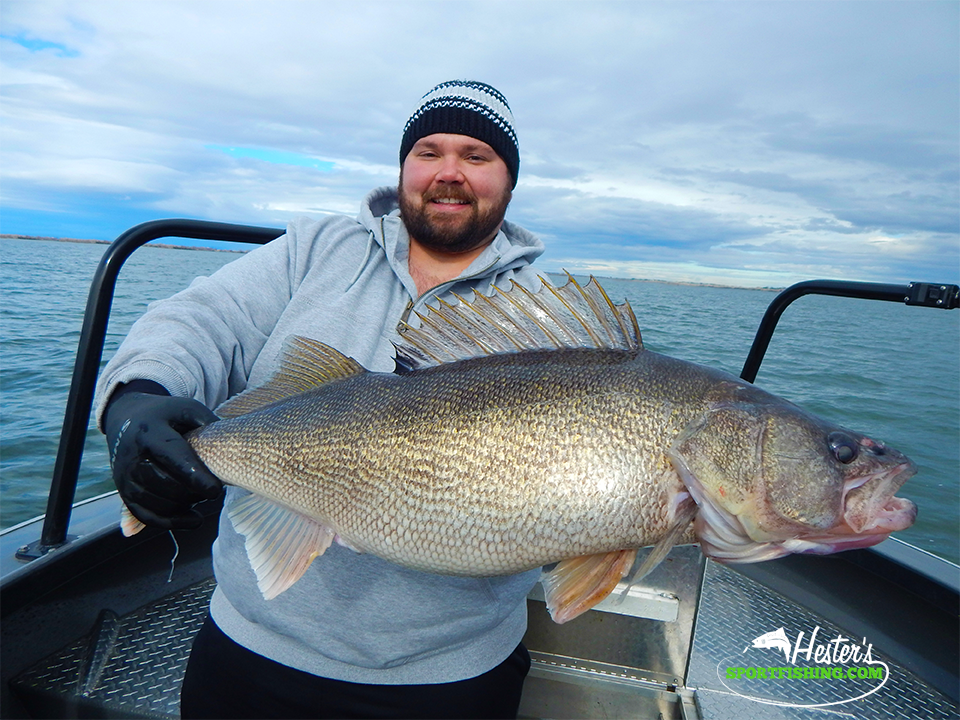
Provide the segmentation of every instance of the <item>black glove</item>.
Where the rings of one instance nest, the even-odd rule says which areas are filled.
[[[164,529],[192,529],[200,526],[203,516],[192,506],[198,502],[219,497],[223,485],[202,462],[182,435],[217,420],[217,416],[203,404],[193,399],[169,396],[162,386],[148,381],[135,381],[114,394],[104,414],[104,430],[108,443],[114,480],[123,501],[137,519],[147,525]],[[133,390],[150,389],[147,393]]]

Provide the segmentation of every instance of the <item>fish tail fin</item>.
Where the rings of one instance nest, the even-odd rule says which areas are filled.
[[[126,505],[123,505],[121,511],[120,525],[122,533],[124,537],[133,537],[147,526],[136,518]]]
[[[337,535],[332,529],[311,518],[276,504],[259,495],[249,494],[230,504],[227,513],[234,527],[244,538],[246,552],[257,579],[258,587],[266,600],[272,599],[294,584],[306,571],[313,559],[323,554]]]
[[[541,578],[547,606],[553,620],[559,624],[568,622],[591,608],[609,595],[635,562],[636,550],[621,550],[602,554],[577,557],[562,561],[552,570],[543,574]]]

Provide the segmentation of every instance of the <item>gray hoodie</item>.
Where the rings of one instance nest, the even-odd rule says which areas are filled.
[[[243,256],[171,298],[151,304],[102,373],[97,389],[97,416],[100,421],[106,400],[118,384],[141,378],[157,381],[174,395],[192,397],[214,408],[236,392],[263,384],[277,368],[283,340],[293,334],[319,339],[375,371],[393,371],[393,347],[398,321],[438,296],[475,291],[490,294],[492,284],[507,288],[512,279],[534,290],[540,285],[530,263],[543,252],[543,244],[529,232],[507,222],[493,241],[459,278],[419,296],[408,270],[409,237],[398,213],[396,187],[374,189],[365,200],[358,219],[332,215],[317,221],[302,218],[290,224],[284,236]],[[415,572],[334,544],[295,585],[270,602],[262,599],[240,537],[224,513],[214,551],[214,568],[218,585],[210,605],[213,618],[224,632],[241,645],[283,664],[326,677],[360,683],[403,684],[448,682],[476,676],[501,663],[520,641],[526,626],[525,598],[540,570],[504,578],[454,578]],[[232,503],[245,491],[230,487],[225,502]]]

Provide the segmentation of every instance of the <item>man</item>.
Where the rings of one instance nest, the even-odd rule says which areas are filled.
[[[400,147],[400,188],[379,188],[368,194],[357,220],[342,216],[291,222],[286,234],[148,309],[103,372],[98,388],[98,413],[111,450],[115,481],[126,504],[141,521],[164,528],[196,527],[201,518],[191,505],[221,493],[220,483],[195,456],[181,434],[217,419],[211,410],[237,392],[263,384],[277,368],[284,339],[294,334],[321,340],[376,372],[393,370],[392,342],[399,322],[438,297],[475,292],[487,293],[514,280],[534,289],[539,284],[529,264],[544,251],[539,239],[503,219],[519,171],[519,152],[510,109],[501,93],[481,82],[444,82],[426,94],[406,125]],[[213,555],[217,583],[208,620],[194,644],[181,699],[183,717],[514,717],[530,659],[520,642],[526,623],[525,597],[540,571],[505,578],[457,578],[418,573],[334,544],[293,587],[269,601],[260,594],[240,536],[223,513]],[[246,492],[230,486],[224,503],[233,503]]]

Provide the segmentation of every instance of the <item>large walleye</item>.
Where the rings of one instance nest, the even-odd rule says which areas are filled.
[[[631,569],[638,548],[655,546],[637,574],[646,572],[676,543],[699,542],[706,556],[725,562],[755,562],[797,552],[825,553],[873,545],[914,523],[916,506],[893,495],[916,468],[904,455],[862,435],[831,424],[726,373],[644,350],[630,306],[612,304],[595,280],[583,287],[571,279],[562,289],[546,284],[535,294],[519,288],[428,312],[418,329],[408,328],[398,346],[398,373],[371,373],[330,347],[306,338],[290,338],[280,370],[268,384],[234,397],[217,410],[222,420],[188,434],[189,443],[219,479],[252,492],[229,506],[229,517],[244,539],[263,594],[270,599],[289,587],[333,541],[414,569],[441,574],[479,576],[512,574],[560,561],[544,578],[547,603],[556,622],[565,622],[602,600]]]

